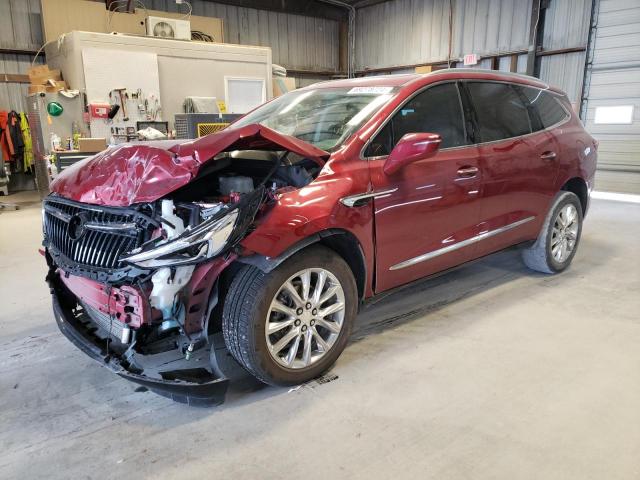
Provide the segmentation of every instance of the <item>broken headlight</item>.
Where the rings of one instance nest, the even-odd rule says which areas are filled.
[[[129,256],[122,258],[122,261],[145,269],[194,264],[208,259],[220,254],[227,249],[233,246],[245,236],[251,225],[260,206],[266,198],[264,187],[261,185],[252,192],[243,195],[240,201],[231,207],[214,215],[193,228],[189,228],[173,239],[163,241],[159,239],[154,243],[143,245],[140,249],[132,251]]]
[[[147,250],[140,251],[122,259],[125,262],[144,268],[154,268],[187,264],[192,264],[202,260],[208,259],[222,252],[227,245],[235,229],[240,211],[240,209],[235,209],[220,218],[213,218],[203,222],[194,228],[185,230],[180,236]]]

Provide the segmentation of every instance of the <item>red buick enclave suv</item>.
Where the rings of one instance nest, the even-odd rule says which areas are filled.
[[[52,193],[44,201],[44,244],[56,320],[62,332],[81,349],[121,376],[187,403],[221,402],[228,382],[227,368],[237,362],[262,382],[288,386],[312,379],[330,367],[345,347],[360,303],[374,295],[520,243],[525,263],[535,270],[552,274],[566,269],[575,255],[595,173],[597,142],[585,131],[564,93],[532,77],[458,68],[425,75],[399,75],[325,82],[296,90],[259,107],[223,131],[196,140],[133,144],[110,148],[63,171],[51,185]]]

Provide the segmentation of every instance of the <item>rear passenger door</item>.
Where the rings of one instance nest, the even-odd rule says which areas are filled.
[[[479,160],[482,182],[480,205],[480,234],[483,238],[477,245],[476,255],[481,256],[513,244],[536,237],[546,214],[549,204],[555,193],[554,188],[558,168],[555,160],[557,147],[552,136],[543,130],[537,112],[522,87],[508,83],[475,81],[463,82],[467,101],[471,104],[474,117],[475,140],[479,147]]]

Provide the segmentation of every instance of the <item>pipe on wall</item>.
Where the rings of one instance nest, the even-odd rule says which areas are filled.
[[[348,50],[347,75],[350,79],[355,76],[355,25],[356,8],[350,4],[337,0],[317,0],[321,2],[341,7],[348,10],[348,37],[349,35]]]

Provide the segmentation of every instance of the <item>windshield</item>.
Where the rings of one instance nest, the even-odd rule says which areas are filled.
[[[396,90],[391,87],[352,87],[350,88],[326,88],[296,91],[290,92],[258,108],[233,124],[232,128],[257,123],[307,142],[323,150],[332,150],[339,146],[393,96]]]

